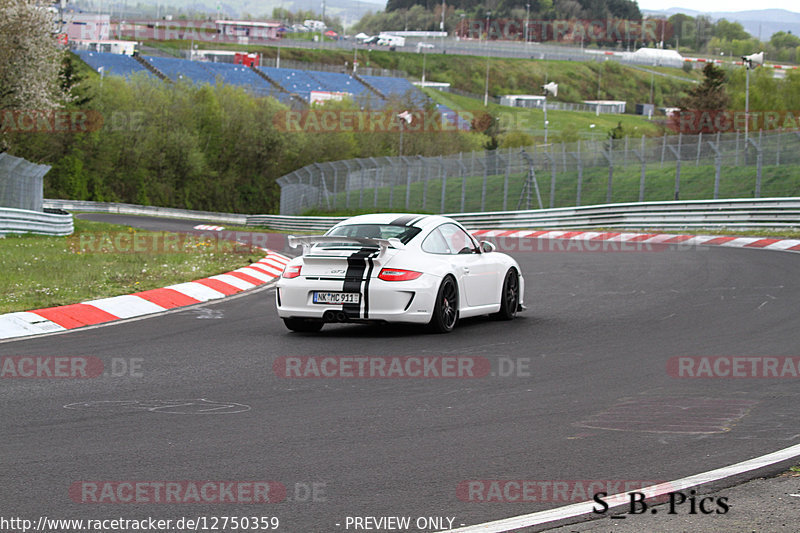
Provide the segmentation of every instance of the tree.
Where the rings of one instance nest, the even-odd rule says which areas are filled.
[[[714,36],[722,40],[728,41],[739,40],[746,40],[751,38],[751,37],[740,23],[736,22],[730,22],[723,18],[718,21],[715,25],[713,31]]]
[[[703,82],[689,90],[687,95],[681,102],[680,107],[684,110],[701,110],[706,111],[727,109],[729,102],[729,97],[726,90],[726,74],[721,68],[716,66],[712,63],[708,63],[703,70],[704,78]]]
[[[30,108],[37,109],[53,109],[61,104],[65,96],[59,78],[63,53],[58,48],[51,30],[53,26],[52,15],[38,0],[0,0],[0,109]]]

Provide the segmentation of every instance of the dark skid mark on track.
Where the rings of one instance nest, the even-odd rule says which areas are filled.
[[[576,423],[576,426],[597,429],[659,433],[703,434],[729,432],[732,425],[747,415],[759,401],[733,398],[690,397],[667,397],[629,398],[622,400],[607,410],[591,417],[587,420]]]
[[[153,412],[171,414],[210,415],[233,414],[249,411],[251,407],[244,404],[229,402],[218,402],[202,399],[154,400],[88,401],[64,405],[66,409],[125,413],[130,412]]]

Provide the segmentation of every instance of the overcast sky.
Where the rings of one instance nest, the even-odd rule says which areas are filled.
[[[639,9],[650,10],[663,10],[676,7],[705,12],[713,12],[717,11],[728,12],[751,10],[772,9],[783,9],[795,12],[800,12],[800,5],[797,0],[764,0],[760,2],[755,2],[751,0],[705,0],[701,2],[686,0],[638,0]]]

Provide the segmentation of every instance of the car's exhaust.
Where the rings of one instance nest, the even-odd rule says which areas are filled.
[[[346,322],[350,321],[346,313],[342,311],[338,311],[328,310],[323,315],[323,321],[327,323]]]

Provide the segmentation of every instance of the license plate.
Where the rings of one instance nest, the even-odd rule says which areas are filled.
[[[317,304],[360,304],[360,293],[340,292],[315,292],[313,294],[313,302]]]

